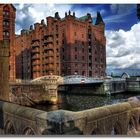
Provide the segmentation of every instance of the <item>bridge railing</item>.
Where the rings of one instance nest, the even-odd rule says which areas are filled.
[[[19,135],[101,135],[106,135],[110,136],[117,135],[125,135],[125,136],[129,135],[136,136],[140,135],[140,126],[139,122],[140,110],[140,102],[139,97],[134,97],[129,99],[125,102],[112,105],[106,106],[75,112],[63,110],[52,111],[48,112],[43,111],[22,106],[6,102],[4,102],[0,101],[0,113],[1,111],[0,119],[1,123],[0,128],[0,133],[8,135],[8,134]]]
[[[63,77],[64,79],[64,84],[74,84],[87,83],[96,83],[103,82],[103,79],[99,78],[95,78],[89,77],[78,75],[72,75]]]

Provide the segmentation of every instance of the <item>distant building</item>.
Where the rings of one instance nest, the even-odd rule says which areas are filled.
[[[10,48],[10,53],[9,51],[10,59],[9,68],[10,72],[9,79],[11,80],[15,80],[15,15],[16,11],[15,7],[11,4],[0,4],[0,41],[9,40],[10,44],[9,46]]]
[[[137,4],[137,16],[139,20],[140,18],[140,4]]]
[[[110,68],[106,69],[106,72],[108,76],[112,76],[113,74],[113,77],[120,77],[124,76],[131,77],[140,77],[140,69],[136,68],[128,68],[120,69],[122,68],[108,69]]]
[[[68,11],[70,12],[66,13],[64,18],[60,18],[59,14],[60,13],[56,12],[54,17],[50,16],[46,18],[47,22],[47,26],[43,20],[39,23],[35,23],[34,26],[30,26],[30,30],[22,30],[20,35],[16,37],[16,74],[17,78],[22,79],[33,79],[41,76],[50,75],[60,75],[62,76],[67,75],[71,75],[75,74],[88,76],[93,77],[105,77],[106,61],[106,39],[104,33],[104,27],[105,25],[99,11],[97,12],[97,16],[95,24],[93,24],[93,19],[89,13],[85,16],[78,18],[76,17],[74,12]]]

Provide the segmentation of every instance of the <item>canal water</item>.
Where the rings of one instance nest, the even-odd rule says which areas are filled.
[[[62,109],[64,110],[75,111],[79,111],[92,108],[108,105],[115,104],[120,102],[124,102],[130,97],[136,96],[140,95],[140,93],[129,93],[124,92],[122,93],[111,95],[104,96],[98,95],[85,95],[73,94],[69,94],[59,93],[59,101],[62,102],[56,105],[49,105],[46,103],[47,104],[37,105],[32,108],[35,108],[46,111],[50,111]]]

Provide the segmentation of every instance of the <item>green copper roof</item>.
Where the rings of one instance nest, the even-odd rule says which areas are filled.
[[[81,21],[83,21],[88,18],[87,14],[86,16],[81,16],[83,17],[77,18]]]

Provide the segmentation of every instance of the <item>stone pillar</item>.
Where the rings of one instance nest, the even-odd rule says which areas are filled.
[[[6,41],[0,41],[0,100],[8,101],[9,99],[9,49],[10,49],[9,45],[9,41],[7,40],[8,41],[4,40]]]
[[[48,85],[47,86],[47,95],[50,102],[50,103],[55,104],[59,103],[58,102],[58,95],[57,88],[58,90],[58,85],[52,84]]]

